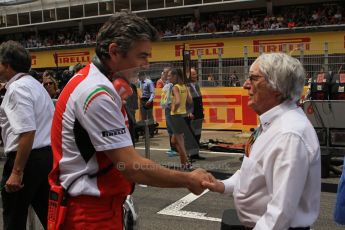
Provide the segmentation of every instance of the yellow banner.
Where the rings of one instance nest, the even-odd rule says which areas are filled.
[[[229,130],[237,130],[248,131],[252,128],[257,127],[258,121],[255,112],[247,106],[248,96],[247,91],[239,87],[227,87],[207,88],[207,87],[201,89],[203,97],[203,104],[205,116],[203,126],[204,129]],[[156,89],[155,92],[156,96],[154,100],[154,119],[159,123],[159,127],[166,127],[164,111],[160,106],[160,99],[161,89]],[[136,118],[140,120],[138,111]]]
[[[32,58],[32,68],[49,68],[56,67],[56,64],[61,67],[66,67],[73,66],[79,63],[84,64],[84,65],[89,63],[95,54],[94,48],[79,48],[81,49],[76,49],[54,50],[31,52]],[[55,64],[55,60],[54,56],[56,53],[56,58],[57,64],[56,62]]]
[[[203,129],[221,130],[248,131],[258,126],[258,116],[247,104],[249,99],[247,90],[246,90],[241,87],[203,87],[201,90],[203,97],[204,118],[203,125]],[[159,128],[166,128],[166,124],[164,110],[160,107],[161,89],[156,89],[155,92],[154,105],[153,112],[155,121],[159,123]],[[136,114],[137,121],[140,121],[140,113],[138,110]],[[304,96],[307,90],[305,86]]]
[[[219,57],[220,50],[222,58],[237,58],[244,57],[244,46],[247,46],[248,57],[255,57],[259,55],[261,49],[265,52],[274,52],[285,51],[297,53],[302,43],[305,56],[306,55],[324,54],[324,42],[329,42],[329,54],[336,53],[344,53],[345,39],[345,31],[339,31],[337,32],[296,33],[294,34],[269,35],[221,38],[193,40],[179,41],[159,42],[153,43],[152,55],[148,61],[155,62],[182,61],[182,54],[183,44],[188,42],[191,52],[192,59],[197,59],[197,49],[201,52],[203,59],[215,59]],[[49,68],[56,67],[54,53],[56,53],[58,66],[63,67],[73,66],[78,63],[87,64],[95,54],[94,47],[88,48],[71,49],[42,51],[32,51],[32,68]]]

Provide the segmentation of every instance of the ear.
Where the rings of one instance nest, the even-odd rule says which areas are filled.
[[[108,52],[110,57],[116,57],[121,54],[118,52],[118,47],[117,43],[111,43],[108,48]]]

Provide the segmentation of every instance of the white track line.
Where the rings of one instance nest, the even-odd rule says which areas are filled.
[[[202,194],[198,196],[191,193],[182,198],[174,203],[170,205],[158,212],[158,214],[165,215],[181,217],[188,218],[204,220],[210,221],[221,222],[221,219],[212,217],[210,217],[204,216],[208,213],[203,213],[188,211],[183,211],[182,209],[200,197],[208,192],[210,190],[205,190]]]
[[[204,151],[199,151],[199,153],[211,154],[218,155],[222,155],[239,156],[243,156],[243,154],[242,153],[238,153],[224,152],[220,152]],[[154,148],[150,148],[150,150],[159,151],[168,151],[168,149]],[[145,150],[145,147],[136,147],[136,149],[141,150]]]

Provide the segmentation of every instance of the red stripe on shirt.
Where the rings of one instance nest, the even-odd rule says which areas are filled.
[[[48,177],[49,183],[50,185],[54,185],[58,182],[59,168],[59,162],[62,157],[62,127],[63,115],[65,112],[68,100],[69,100],[70,96],[78,85],[87,77],[90,69],[90,63],[80,71],[77,76],[73,77],[68,83],[62,91],[56,104],[55,110],[52,123],[51,134],[51,142],[53,154],[53,168]]]

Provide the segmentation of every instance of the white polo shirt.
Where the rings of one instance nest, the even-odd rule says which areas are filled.
[[[53,114],[54,112],[54,105],[49,95],[42,85],[35,79],[29,75],[18,73],[5,85],[7,90],[0,108],[0,119],[1,133],[4,144],[4,150],[5,154],[13,151],[17,151],[19,134],[35,130],[35,137],[32,149],[36,149],[50,145],[50,132]]]

